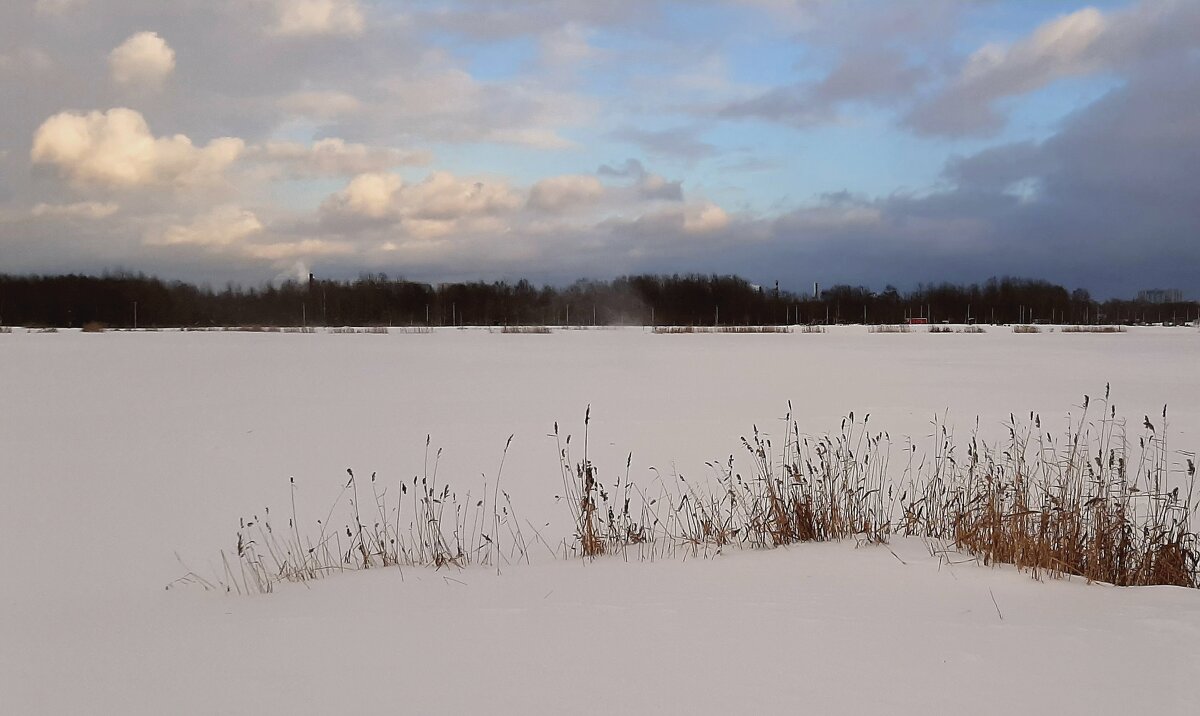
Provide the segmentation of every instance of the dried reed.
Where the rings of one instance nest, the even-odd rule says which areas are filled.
[[[584,415],[581,460],[572,459],[572,438],[554,427],[563,492],[555,497],[569,507],[574,534],[563,542],[562,555],[594,559],[608,554],[641,561],[687,554],[715,554],[731,548],[766,549],[801,542],[839,540],[885,543],[894,535],[920,537],[974,556],[983,564],[1011,564],[1037,578],[1075,576],[1122,586],[1165,584],[1200,588],[1200,538],[1191,520],[1197,509],[1195,454],[1168,451],[1166,407],[1157,425],[1145,415],[1140,436],[1132,443],[1106,389],[1097,409],[1087,395],[1061,436],[1045,430],[1037,413],[1022,421],[1009,415],[1007,440],[992,446],[980,439],[978,427],[962,445],[942,417],[934,420],[932,442],[923,455],[911,441],[903,444],[904,464],[893,469],[890,433],[869,428],[870,416],[846,415],[837,431],[820,436],[802,434],[789,406],[781,445],[756,428],[741,440],[745,470],[734,455],[708,464],[709,474],[699,482],[674,473],[643,487],[630,478],[632,455],[627,456],[624,472],[607,483],[589,453],[590,405]],[[347,469],[348,480],[313,536],[302,533],[296,509],[294,479],[287,529],[275,529],[270,512],[240,521],[233,558],[222,554],[223,575],[207,581],[191,573],[179,581],[244,593],[270,593],[279,582],[305,582],[335,571],[395,566],[462,567],[476,565],[496,567],[528,558],[528,545],[508,495],[499,485],[512,436],[508,437],[493,484],[462,497],[438,479],[439,449],[431,458],[427,436],[423,474],[388,489],[373,474],[366,485]]]

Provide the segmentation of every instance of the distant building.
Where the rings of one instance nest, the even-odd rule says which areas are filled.
[[[1183,301],[1183,292],[1179,289],[1152,289],[1138,292],[1137,299],[1140,302],[1144,302],[1153,304],[1178,303]]]

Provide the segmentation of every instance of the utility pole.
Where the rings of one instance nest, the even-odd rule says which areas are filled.
[[[137,310],[137,303],[135,300],[133,303],[133,327],[136,331],[138,327]]]

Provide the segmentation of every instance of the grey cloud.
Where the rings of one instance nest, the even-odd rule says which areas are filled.
[[[913,65],[902,51],[884,49],[877,51],[863,51],[854,53],[848,57],[814,88],[814,95],[817,99],[830,102],[861,100],[884,102],[909,95],[918,84],[926,78],[928,72],[924,68]]]
[[[602,165],[598,168],[596,173],[601,176],[609,177],[632,178],[639,179],[645,176],[647,173],[642,163],[637,159],[629,158],[623,163],[615,166],[607,164]]]
[[[656,175],[649,175],[639,182],[637,188],[641,198],[649,200],[683,201],[682,181],[667,181]]]
[[[223,135],[244,139],[250,148],[265,147],[280,128],[308,133],[370,147],[418,147],[433,141],[519,142],[553,146],[561,127],[593,118],[587,99],[527,76],[504,82],[483,82],[420,39],[431,18],[379,22],[387,7],[374,2],[362,37],[289,39],[271,35],[271,4],[226,0],[108,0],[81,4],[62,17],[35,15],[29,3],[0,3],[0,137],[0,252],[9,271],[141,269],[172,278],[257,281],[278,271],[278,260],[311,241],[350,241],[356,254],[313,256],[317,270],[352,276],[367,268],[433,279],[511,275],[559,280],[632,271],[737,271],[754,280],[803,287],[815,280],[910,284],[923,280],[982,280],[993,274],[1031,274],[1103,292],[1127,294],[1151,284],[1177,286],[1200,297],[1194,268],[1200,264],[1200,187],[1193,176],[1200,157],[1198,42],[1200,3],[1143,2],[1116,13],[1082,52],[1004,55],[986,82],[957,79],[922,99],[908,119],[925,131],[954,134],[1004,126],[1004,101],[1069,73],[1112,72],[1128,84],[1069,118],[1052,138],[993,147],[951,160],[934,190],[872,198],[837,190],[785,215],[729,215],[711,232],[689,235],[682,181],[661,178],[636,159],[597,168],[607,187],[595,213],[618,217],[600,227],[513,208],[513,231],[497,222],[444,240],[374,252],[397,232],[394,226],[340,227],[300,208],[272,206],[272,185],[241,186],[217,203],[245,203],[265,225],[256,256],[143,244],[147,231],[188,223],[212,208],[213,200],[144,191],[119,196],[120,211],[93,221],[115,197],[83,192],[29,163],[33,133],[45,119],[65,110],[84,112],[130,106],[144,114],[156,136],[187,135],[200,147]],[[949,43],[940,28],[955,15],[952,0],[940,0],[941,20],[926,25],[916,1],[880,2],[823,2],[803,38],[823,57],[844,58],[822,81],[765,92],[729,114],[791,122],[826,121],[854,101],[904,108],[908,98],[935,82],[914,65],[936,68]],[[439,26],[473,37],[509,37],[554,31],[570,21],[587,28],[625,23],[651,35],[662,30],[658,2],[471,1],[444,6]],[[140,31],[158,32],[176,52],[176,71],[160,95],[136,96],[110,82],[105,57],[123,38]],[[296,148],[250,156],[246,163],[287,167],[286,176],[380,169],[406,160],[397,155],[315,158]],[[685,131],[681,137],[635,129],[625,131],[644,156],[706,156],[703,134]],[[863,38],[877,38],[870,52],[844,50]],[[837,24],[838,13],[867,18],[848,29]],[[693,229],[705,220],[703,209],[690,217]]]
[[[885,49],[875,51],[852,51],[823,79],[815,83],[803,83],[771,89],[755,97],[726,105],[720,112],[721,116],[733,118],[749,117],[798,126],[806,126],[830,122],[837,118],[841,106],[846,103],[861,102],[884,106],[892,104],[910,95],[927,76],[926,70],[912,64],[901,50]]]
[[[597,175],[604,177],[629,179],[634,181],[633,187],[639,200],[648,200],[683,201],[682,181],[669,181],[658,175],[649,172],[639,160],[630,157],[622,164],[614,166],[606,164],[600,166],[597,170]]]
[[[825,57],[832,67],[821,80],[797,82],[767,89],[753,96],[726,103],[718,108],[717,115],[729,118],[752,118],[804,128],[838,121],[844,114],[844,104],[861,103],[889,107],[906,104],[921,86],[932,78],[929,68],[940,64],[946,51],[946,38],[956,27],[964,10],[991,0],[891,0],[885,4],[868,0],[839,0],[835,2],[821,1],[801,4],[807,18],[797,35],[809,49],[806,62]],[[749,4],[778,5],[793,9],[801,5],[746,0]]]
[[[1142,0],[1127,8],[1108,13],[1089,7],[1048,21],[1024,38],[1010,45],[984,45],[963,61],[957,73],[944,86],[916,104],[902,122],[918,134],[950,136],[990,136],[1000,131],[1008,123],[1000,101],[1041,89],[1062,78],[1109,73],[1128,76],[1144,64],[1157,62],[1166,57],[1182,57],[1200,47],[1200,4],[1175,0]]]
[[[648,130],[631,127],[626,127],[610,133],[611,138],[635,144],[652,156],[676,158],[692,161],[707,158],[715,155],[717,151],[715,146],[698,138],[699,129],[690,127],[681,127],[663,130]]]
[[[868,198],[841,193],[829,194],[821,204],[792,212],[771,224],[771,240],[721,255],[732,267],[757,277],[831,281],[912,283],[933,280],[976,281],[1003,274],[1031,275],[1090,289],[1098,295],[1129,295],[1152,284],[1177,287],[1200,298],[1200,281],[1194,268],[1200,264],[1200,186],[1194,180],[1194,166],[1200,166],[1200,125],[1193,120],[1200,100],[1200,59],[1149,69],[1074,116],[1059,134],[1041,143],[1019,143],[996,147],[948,162],[944,179],[953,186],[933,194]],[[1032,180],[1037,188],[1028,195],[1011,192],[1013,183]]]
[[[944,176],[961,188],[969,188],[1000,191],[1022,180],[1043,175],[1046,169],[1042,148],[1036,143],[1030,141],[1004,145],[987,149],[967,157],[955,157],[948,162],[943,172]]]
[[[476,39],[502,39],[550,32],[572,23],[588,26],[621,26],[635,23],[646,24],[660,17],[662,3],[658,0],[608,0],[602,3],[591,0],[456,0],[425,11],[417,10],[410,13],[415,21]]]

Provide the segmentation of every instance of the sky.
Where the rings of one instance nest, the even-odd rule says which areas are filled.
[[[795,290],[840,283],[911,288],[922,282],[974,282],[1007,275],[1046,279],[1108,298],[1164,286],[1200,296],[1200,1],[1160,0],[1085,3],[1049,0],[283,0],[5,0],[0,15],[0,273],[135,272],[196,282],[257,284],[308,275],[349,279],[367,272],[433,282],[525,278],[544,284],[636,273],[730,273]]]

